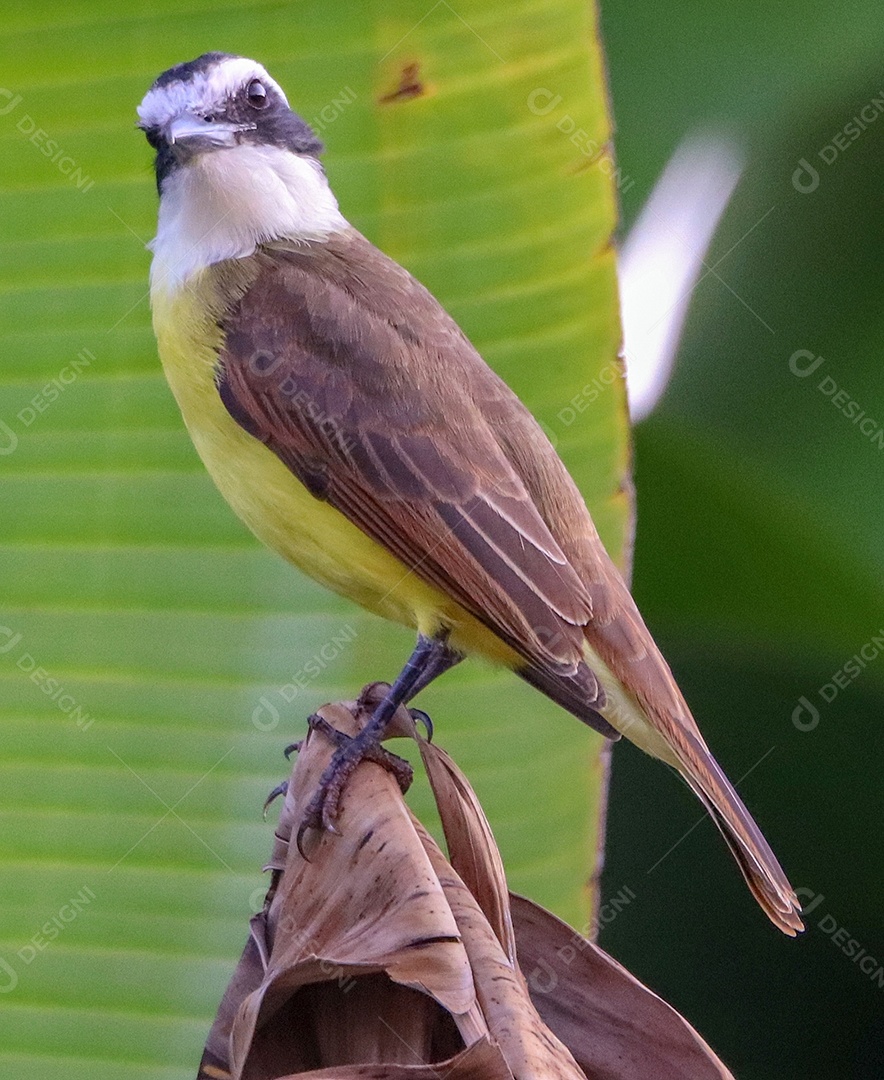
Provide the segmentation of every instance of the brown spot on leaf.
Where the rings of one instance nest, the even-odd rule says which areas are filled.
[[[425,95],[427,91],[425,85],[419,77],[420,67],[419,62],[410,62],[403,67],[400,76],[399,83],[396,89],[381,96],[378,100],[380,104],[390,104],[409,100]]]

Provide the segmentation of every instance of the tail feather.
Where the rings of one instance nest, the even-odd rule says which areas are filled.
[[[565,709],[610,740],[615,741],[620,738],[620,732],[607,721],[600,711],[604,706],[605,696],[596,678],[585,662],[581,661],[572,675],[566,675],[544,668],[537,664],[527,664],[516,671],[518,675]]]
[[[763,835],[738,795],[703,743],[687,730],[682,735],[691,752],[687,755],[678,752],[684,778],[706,808],[728,845],[753,895],[773,923],[787,935],[794,936],[803,929],[798,898]]]
[[[518,675],[608,738],[626,737],[644,751],[676,768],[703,804],[726,841],[756,901],[774,925],[791,937],[804,929],[797,896],[755,821],[711,754],[670,671],[635,611],[635,623],[645,635],[633,644],[631,664],[623,665],[622,658],[627,652],[622,622],[591,624],[597,638],[608,650],[604,659],[587,640],[584,659],[570,674],[529,663],[518,670]],[[616,675],[605,660],[620,664]]]

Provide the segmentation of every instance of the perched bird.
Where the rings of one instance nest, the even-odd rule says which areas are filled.
[[[416,629],[417,647],[361,734],[337,749],[304,824],[332,828],[342,785],[360,759],[378,754],[378,740],[394,710],[468,653],[505,665],[583,721],[613,740],[621,734],[680,772],[722,831],[754,895],[771,920],[789,935],[802,928],[797,897],[755,823],[707,748],[681,693],[600,539],[578,490],[538,423],[482,358],[434,297],[406,271],[361,236],[342,216],[319,161],[321,144],[262,65],[246,58],[211,52],[160,74],[139,107],[140,126],[156,153],[159,217],[151,273],[151,299],[161,361],[197,450],[220,490],[247,525],[263,542],[319,581],[377,613]]]

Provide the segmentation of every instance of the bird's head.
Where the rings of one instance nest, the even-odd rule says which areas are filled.
[[[262,243],[275,240],[321,241],[347,227],[318,158],[323,146],[309,125],[291,109],[282,88],[257,61],[212,51],[168,70],[158,77],[138,107],[139,125],[156,153],[155,166],[160,205],[152,281],[178,285],[200,269],[223,260],[248,256]]]
[[[156,154],[157,183],[160,190],[167,176],[206,153],[243,146],[272,147],[294,154],[318,158],[323,146],[308,124],[292,110],[282,89],[260,64],[250,59],[218,52],[209,52],[191,61],[175,65],[156,79],[138,109],[139,125]]]

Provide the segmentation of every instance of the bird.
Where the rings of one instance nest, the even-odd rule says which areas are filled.
[[[789,936],[802,929],[799,900],[756,823],[708,749],[682,693],[598,534],[581,494],[540,425],[426,287],[357,231],[343,216],[319,159],[324,146],[262,65],[245,57],[210,51],[161,73],[138,106],[138,123],[154,153],[159,205],[150,276],[151,307],[160,360],[196,450],[223,496],[260,541],[327,587],[418,634],[414,651],[377,703],[361,733],[337,746],[301,827],[334,830],[341,791],[359,761],[376,757],[389,718],[433,680],[470,654],[509,668],[546,696],[612,741],[622,735],[681,774],[721,831],[753,895],[772,922]]]

